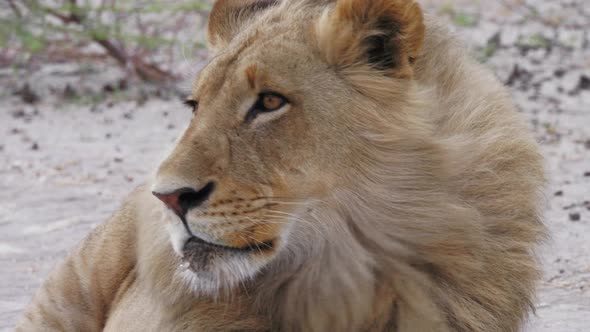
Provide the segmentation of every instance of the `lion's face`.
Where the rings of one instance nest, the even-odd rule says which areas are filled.
[[[363,122],[368,101],[347,79],[342,77],[321,49],[318,27],[321,18],[298,7],[290,7],[263,0],[267,6],[251,8],[252,1],[244,1],[234,9],[235,1],[219,1],[214,8],[210,23],[210,38],[220,49],[196,79],[187,103],[194,110],[191,122],[172,153],[159,168],[153,190],[177,215],[169,226],[174,247],[187,261],[197,275],[215,278],[235,272],[238,279],[251,276],[275,257],[282,247],[289,245],[289,235],[291,226],[314,227],[301,217],[338,187],[355,185],[355,158],[363,158],[363,146],[358,138],[359,124]],[[238,16],[243,19],[240,33],[233,33],[230,39],[226,34],[232,30]],[[251,13],[254,18],[243,18]]]
[[[160,167],[157,177],[157,192],[168,192],[183,188],[211,191],[201,204],[189,207],[184,218],[189,230],[195,237],[224,247],[211,247],[216,260],[224,260],[229,256],[262,263],[272,258],[284,240],[290,223],[297,218],[298,211],[306,208],[306,203],[314,199],[320,199],[338,183],[342,183],[345,165],[352,152],[345,114],[339,112],[342,96],[348,95],[340,82],[328,73],[327,65],[310,56],[309,46],[293,32],[275,30],[265,36],[261,31],[247,48],[240,44],[230,47],[215,57],[196,79],[190,100],[198,101],[190,125],[172,153]],[[183,251],[202,249],[204,242],[194,246],[190,241]],[[209,255],[196,269],[215,263]],[[284,40],[289,40],[289,48],[285,49]]]

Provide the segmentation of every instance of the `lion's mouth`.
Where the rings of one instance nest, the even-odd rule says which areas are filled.
[[[197,236],[192,235],[187,242],[184,247],[184,251],[197,249],[216,250],[223,250],[235,252],[245,252],[258,251],[256,252],[271,250],[274,246],[274,240],[271,240],[248,245],[244,247],[237,247],[222,245],[214,243],[209,242]]]
[[[272,251],[275,246],[275,241],[268,241],[255,244],[251,244],[245,247],[235,247],[222,245],[209,242],[193,235],[185,244],[183,248],[183,260],[187,263],[189,268],[194,271],[208,271],[218,263],[225,261],[231,258],[245,257],[256,254],[264,254]]]

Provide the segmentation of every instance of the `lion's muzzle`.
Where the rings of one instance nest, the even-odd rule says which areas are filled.
[[[185,187],[166,193],[160,193],[155,191],[151,192],[166,205],[170,209],[176,213],[183,221],[189,209],[201,206],[204,203],[208,200],[215,188],[215,184],[213,182],[209,182],[198,191],[189,187]]]

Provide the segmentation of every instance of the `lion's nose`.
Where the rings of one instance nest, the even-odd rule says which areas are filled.
[[[186,187],[178,189],[168,193],[164,193],[152,192],[154,196],[161,200],[165,205],[176,213],[180,217],[183,219],[189,209],[202,205],[209,197],[213,191],[215,186],[213,182],[209,182],[198,191],[192,188]]]

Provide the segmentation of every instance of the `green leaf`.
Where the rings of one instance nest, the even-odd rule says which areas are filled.
[[[43,37],[34,35],[33,33],[25,29],[24,25],[19,25],[15,31],[17,36],[25,49],[26,49],[32,53],[40,52],[45,46],[45,41]]]
[[[546,38],[540,34],[535,34],[525,38],[521,37],[517,44],[518,45],[522,47],[535,48],[547,48],[549,47],[551,42]]]
[[[477,19],[473,16],[463,13],[458,13],[453,17],[453,21],[456,25],[464,27],[471,27],[476,25],[477,21]]]

